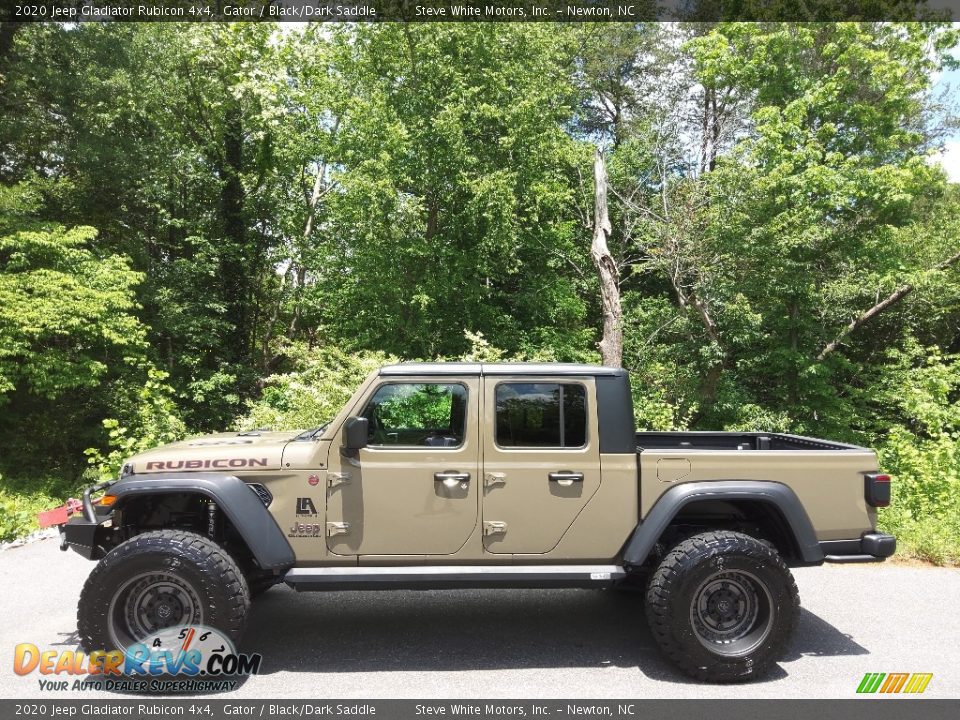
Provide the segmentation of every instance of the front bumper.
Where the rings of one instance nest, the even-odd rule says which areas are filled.
[[[86,559],[100,559],[105,553],[104,548],[97,543],[99,531],[112,526],[112,508],[99,509],[91,499],[91,494],[110,487],[115,481],[108,481],[89,487],[85,491],[81,502],[74,501],[82,510],[81,514],[65,519],[72,512],[78,508],[69,502],[65,505],[64,522],[57,523],[60,533],[60,550],[72,549]]]
[[[60,526],[61,550],[72,549],[86,559],[99,559],[104,553],[97,543],[97,532],[105,523],[109,522],[109,518],[104,518],[98,522],[91,522],[84,517],[72,517],[65,525]]]
[[[843,563],[879,562],[893,555],[896,549],[896,538],[891,535],[875,532],[864,533],[859,539],[819,542],[826,562]]]

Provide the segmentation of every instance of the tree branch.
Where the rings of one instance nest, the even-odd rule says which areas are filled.
[[[849,335],[854,332],[875,317],[896,304],[914,290],[915,286],[909,282],[898,288],[892,293],[852,320],[848,325],[844,327],[834,340],[827,344],[816,357],[817,362],[821,362],[834,351],[838,349],[842,341]],[[935,266],[933,270],[943,270],[957,263],[960,259],[960,251],[954,255]]]

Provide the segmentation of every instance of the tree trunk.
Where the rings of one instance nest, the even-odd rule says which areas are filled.
[[[623,338],[622,333],[622,310],[617,266],[610,253],[607,240],[612,230],[608,212],[607,197],[607,174],[602,152],[597,147],[594,160],[595,200],[594,229],[591,250],[591,255],[599,273],[603,315],[603,336],[599,345],[603,366],[622,367]]]
[[[249,357],[249,274],[255,271],[249,262],[244,214],[245,196],[242,180],[243,164],[243,127],[241,109],[237,103],[229,103],[225,111],[223,135],[222,134],[223,161],[219,169],[221,179],[220,214],[223,236],[221,263],[223,294],[231,327],[229,341],[230,360],[243,365]]]
[[[283,302],[285,292],[289,289],[295,294],[302,292],[306,277],[306,267],[296,262],[291,254],[289,265],[281,279],[280,283],[263,339],[261,358],[261,367],[263,374],[267,374],[276,357],[272,355],[270,345],[273,338]],[[302,236],[304,247],[309,243],[316,217],[316,210],[321,196],[325,194],[324,189],[327,173],[327,164],[325,160],[319,166],[315,176],[312,191],[307,203],[307,216]],[[287,333],[287,337],[292,340],[300,317],[301,308],[299,302],[295,302],[293,311]]]
[[[707,171],[709,163],[710,153],[709,145],[710,139],[710,115],[709,88],[704,88],[702,113],[701,122],[701,140],[699,170],[701,175]]]

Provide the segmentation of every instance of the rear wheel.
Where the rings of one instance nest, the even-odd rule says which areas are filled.
[[[685,672],[698,679],[716,682],[744,681],[766,674],[781,656],[792,635],[799,613],[799,596],[792,574],[776,551],[752,537],[736,532],[718,531],[698,534],[676,545],[666,556],[650,578],[646,598],[646,612],[652,633],[663,651]]]
[[[78,629],[81,643],[87,651],[123,649],[166,628],[189,625],[204,625],[218,630],[235,642],[239,640],[245,625],[250,596],[245,578],[234,560],[214,542],[200,535],[177,530],[164,530],[143,533],[116,547],[101,560],[91,573],[82,590],[78,610]]]

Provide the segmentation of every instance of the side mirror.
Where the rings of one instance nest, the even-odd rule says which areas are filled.
[[[344,425],[344,443],[342,449],[345,455],[356,456],[357,452],[368,445],[369,422],[367,418],[354,416],[347,419]]]

